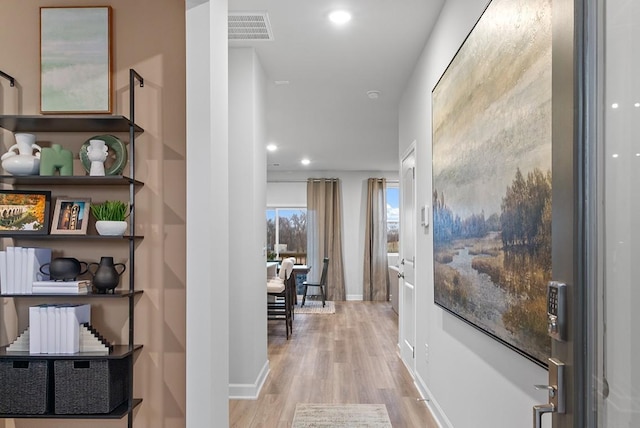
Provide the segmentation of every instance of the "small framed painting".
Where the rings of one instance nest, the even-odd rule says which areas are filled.
[[[47,235],[49,230],[51,192],[47,191],[34,191],[0,190],[0,235]]]
[[[51,234],[86,235],[89,218],[90,206],[90,199],[77,198],[69,199],[58,198],[56,202],[51,230]]]
[[[41,109],[42,114],[81,113],[111,113],[112,109],[111,91],[112,81],[111,26],[111,7],[40,7]]]

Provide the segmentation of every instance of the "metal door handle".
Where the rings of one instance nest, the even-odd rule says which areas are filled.
[[[404,278],[404,274],[400,272],[397,274],[398,278]]]
[[[552,413],[556,411],[555,406],[550,403],[538,405],[533,406],[533,424],[534,428],[542,428],[542,415],[546,413]]]
[[[548,391],[548,403],[533,406],[533,424],[534,428],[541,428],[542,424],[542,415],[546,413],[565,413],[565,408],[564,397],[565,393],[564,388],[564,363],[555,358],[549,358],[549,385],[534,385],[536,389]]]
[[[534,385],[534,387],[538,390],[548,390],[549,396],[551,398],[555,397],[556,393],[556,389],[554,386],[548,385]]]

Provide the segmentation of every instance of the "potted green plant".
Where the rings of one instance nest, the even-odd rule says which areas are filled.
[[[114,236],[123,235],[127,228],[127,224],[126,219],[129,214],[129,209],[127,204],[121,201],[110,201],[108,200],[99,204],[92,204],[90,207],[91,212],[96,219],[96,229],[100,235],[109,236]]]

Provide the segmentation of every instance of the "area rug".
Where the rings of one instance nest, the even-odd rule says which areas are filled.
[[[343,405],[333,404],[315,404],[297,403],[292,424],[292,428],[392,428],[392,426],[387,412],[386,406],[382,404],[347,404]]]
[[[301,307],[302,298],[299,295],[298,299],[298,303],[294,307],[294,314],[335,314],[335,305],[333,301],[326,301],[324,308],[322,305],[322,300],[317,300],[307,299],[304,306]]]

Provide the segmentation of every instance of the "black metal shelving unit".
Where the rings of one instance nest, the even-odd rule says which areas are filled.
[[[102,186],[126,185],[131,184],[137,187],[141,187],[143,183],[125,176],[120,175],[116,176],[22,176],[0,175],[0,181],[7,184],[25,186],[55,185],[56,186],[73,185]]]
[[[135,123],[135,92],[136,80],[140,87],[144,86],[144,79],[135,70],[130,69],[130,118],[120,115],[0,115],[0,127],[12,132],[96,132],[129,133],[129,175],[96,177],[88,176],[22,176],[0,175],[0,183],[21,188],[32,186],[55,188],[59,186],[85,186],[89,187],[104,186],[128,187],[130,208],[129,223],[129,234],[121,237],[93,235],[20,235],[3,234],[0,238],[11,238],[22,241],[41,240],[59,241],[128,242],[129,258],[129,289],[117,290],[112,294],[61,295],[57,294],[13,294],[0,296],[5,298],[59,300],[128,299],[128,318],[129,324],[128,343],[123,345],[115,345],[108,354],[87,352],[76,354],[30,354],[26,352],[7,351],[6,346],[0,347],[0,360],[80,360],[103,359],[127,359],[129,374],[128,399],[108,414],[0,414],[0,418],[99,419],[120,419],[127,417],[128,428],[133,428],[133,411],[143,400],[133,397],[133,376],[134,354],[141,349],[142,345],[134,343],[135,298],[144,292],[135,288],[135,246],[143,237],[135,234],[135,205],[136,191],[145,184],[135,179],[135,142],[137,134],[145,131]],[[10,80],[13,87],[16,79],[0,71],[0,76]]]

